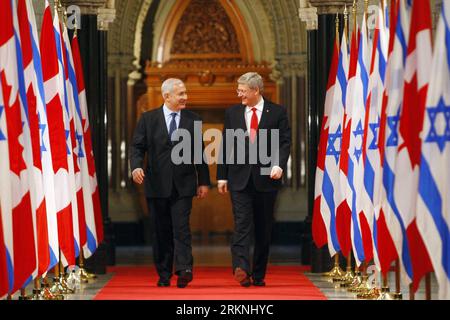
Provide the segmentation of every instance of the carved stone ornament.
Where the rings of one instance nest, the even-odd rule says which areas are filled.
[[[82,15],[83,14],[97,14],[97,12],[98,8],[105,7],[108,1],[106,0],[62,0],[61,3],[65,6],[75,5],[79,7],[80,7]]]
[[[225,10],[221,5],[218,0],[192,0],[186,9],[176,29],[171,50],[171,54],[200,54],[223,53],[228,53],[239,54],[239,45],[236,32]]]
[[[204,86],[210,86],[214,83],[215,77],[213,73],[209,70],[207,70],[199,73],[199,83]]]
[[[307,7],[305,8],[299,8],[299,16],[301,20],[302,21],[306,23],[306,29],[309,30],[317,30],[318,28],[318,23],[317,8],[315,7]]]
[[[346,4],[348,8],[352,6],[353,2],[353,0],[309,0],[309,1],[312,6],[317,7],[317,13],[320,14],[330,14],[343,13],[343,9]]]

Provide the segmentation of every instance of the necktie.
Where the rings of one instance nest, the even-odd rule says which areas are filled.
[[[171,113],[172,119],[170,123],[169,130],[169,137],[172,142],[174,141],[173,136],[174,131],[177,129],[176,121],[175,120],[177,113]]]
[[[251,118],[250,129],[250,142],[252,143],[255,141],[257,129],[258,129],[258,120],[256,112],[257,109],[253,107],[251,110],[253,113]]]

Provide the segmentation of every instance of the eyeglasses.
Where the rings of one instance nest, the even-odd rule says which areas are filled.
[[[243,96],[248,94],[251,90],[252,89],[248,90],[243,90],[237,89],[236,92],[238,96]]]

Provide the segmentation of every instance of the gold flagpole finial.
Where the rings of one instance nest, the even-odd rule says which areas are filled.
[[[338,42],[339,36],[339,15],[337,12],[335,21],[336,27],[336,38]]]
[[[354,0],[353,3],[352,9],[353,19],[354,24],[353,22],[353,25],[355,31],[357,27],[357,4],[356,0]]]
[[[75,14],[74,21],[74,36],[75,36],[77,35],[78,23],[76,15]]]
[[[66,8],[64,8],[63,13],[63,23],[66,28],[67,26],[67,20],[68,20],[67,16],[67,12]]]
[[[348,12],[346,4],[344,7],[344,35],[348,40]]]

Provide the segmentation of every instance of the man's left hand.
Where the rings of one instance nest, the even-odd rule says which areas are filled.
[[[273,180],[277,180],[281,178],[283,173],[283,171],[280,167],[276,166],[274,166],[271,171],[270,178],[275,179]]]
[[[197,189],[197,198],[202,199],[206,197],[208,193],[209,189],[209,187],[207,186],[199,186]]]

